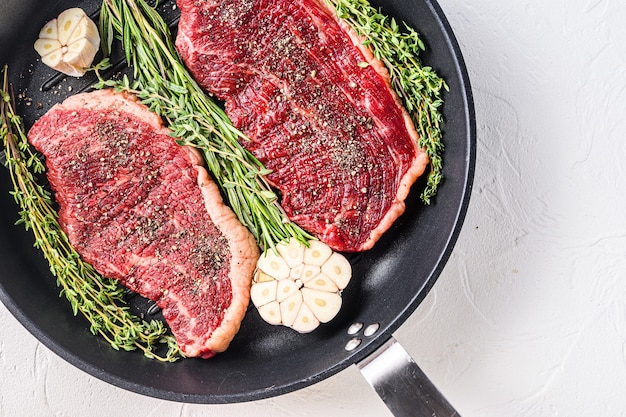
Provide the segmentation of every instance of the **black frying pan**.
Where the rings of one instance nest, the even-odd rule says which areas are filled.
[[[43,343],[70,363],[98,378],[123,388],[150,396],[182,402],[203,403],[222,403],[241,402],[279,395],[311,385],[336,373],[353,364],[367,362],[422,301],[442,270],[451,252],[461,227],[470,196],[475,157],[475,120],[470,86],[459,47],[441,9],[434,0],[375,0],[374,4],[383,7],[384,12],[408,23],[421,33],[429,50],[421,56],[425,63],[435,68],[451,88],[445,96],[444,117],[445,162],[444,169],[445,180],[432,206],[422,206],[418,197],[424,183],[417,183],[409,197],[407,211],[382,238],[373,250],[351,257],[354,278],[344,292],[344,304],[338,317],[311,334],[301,335],[289,329],[266,325],[253,309],[249,310],[240,331],[227,351],[210,360],[186,359],[169,365],[144,358],[141,354],[115,351],[103,340],[91,334],[84,319],[73,315],[68,302],[61,297],[44,259],[33,246],[33,237],[20,226],[15,226],[17,208],[8,192],[10,187],[8,174],[0,168],[0,257],[3,268],[0,278],[0,298],[20,322]],[[79,80],[60,77],[52,70],[39,63],[32,45],[44,23],[69,7],[79,6],[94,15],[99,9],[100,1],[63,0],[54,2],[31,0],[3,0],[0,4],[0,64],[9,63],[11,81],[22,97],[17,106],[28,127],[53,104],[89,86],[95,80],[89,75]],[[368,337],[361,331],[353,335],[347,332],[353,323],[378,324],[378,330]],[[171,8],[174,1],[163,1],[159,9],[169,21],[175,21],[177,12]],[[147,304],[135,297],[131,301],[137,310],[146,310]],[[354,338],[361,341],[353,350],[347,350],[346,345]]]

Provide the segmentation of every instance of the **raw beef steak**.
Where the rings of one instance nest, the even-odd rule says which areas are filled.
[[[104,90],[76,95],[55,106],[34,124],[29,133],[29,141],[46,156],[47,175],[59,205],[59,222],[80,255],[105,276],[119,280],[121,284],[158,303],[184,355],[209,357],[226,349],[239,328],[248,304],[251,279],[258,255],[258,249],[252,236],[223,202],[216,185],[208,176],[198,152],[194,149],[177,145],[158,116],[129,95]]]
[[[354,33],[320,0],[176,0],[181,12],[176,45],[184,61],[201,86],[225,102],[226,110],[233,123],[251,139],[242,143],[272,171],[268,178],[282,195],[282,205],[290,219],[339,251],[359,251],[369,249],[405,210],[404,201],[412,184],[424,172],[429,157],[417,146],[418,137],[410,118],[389,86],[388,74],[381,62],[362,46]]]

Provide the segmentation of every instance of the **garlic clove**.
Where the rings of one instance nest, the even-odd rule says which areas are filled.
[[[306,304],[302,304],[295,319],[293,324],[291,326],[293,329],[301,333],[308,333],[314,330],[319,326],[320,322],[315,315],[311,310]]]
[[[352,275],[352,270],[349,261],[342,255],[338,253],[333,253],[321,267],[321,271],[332,280],[333,280],[339,289],[343,289],[347,286]]]
[[[282,324],[281,312],[279,303],[277,301],[273,301],[273,302],[257,307],[259,313],[262,319],[268,323],[274,325],[278,325]]]
[[[304,256],[305,246],[298,241],[294,238],[292,238],[287,242],[282,242],[276,245],[276,249],[285,261],[290,268],[293,268],[301,264],[302,264]]]
[[[275,281],[273,277],[265,273],[259,269],[258,268],[255,272],[254,277],[254,283],[259,283],[271,281]]]
[[[291,268],[290,274],[290,278],[294,280],[299,280],[302,276],[304,270],[305,264],[301,264]]]
[[[83,16],[86,16],[85,12],[79,8],[71,8],[64,11],[59,15],[57,19],[58,39],[63,45],[67,45],[71,35],[74,30],[78,25]]]
[[[321,269],[319,266],[311,265],[306,265],[305,263],[301,277],[302,282],[305,283],[309,281],[321,273]]]
[[[280,310],[282,319],[282,323],[286,326],[291,327],[295,320],[297,316],[299,310],[303,302],[303,298],[302,293],[298,291],[280,303]]]
[[[309,241],[309,247],[305,249],[304,256],[304,264],[320,266],[331,256],[332,252],[333,253],[331,248],[323,242],[317,241]]]
[[[45,24],[41,30],[39,34],[39,39],[47,39],[58,40],[57,20],[53,19]]]
[[[35,49],[41,57],[45,57],[51,53],[57,51],[61,52],[62,45],[58,40],[54,39],[40,39],[35,42],[34,47]]]
[[[258,307],[265,305],[271,302],[276,300],[278,283],[277,281],[266,281],[252,286],[250,291],[251,299],[254,305]]]
[[[60,49],[41,58],[42,63],[59,71],[71,76],[80,76],[83,74],[79,71],[76,71],[72,66],[68,64],[63,61],[63,53]]]
[[[262,254],[257,262],[257,268],[261,269],[262,271],[278,280],[284,279],[289,277],[290,271],[289,267],[282,257],[278,255],[275,251],[271,250],[267,250]]]
[[[72,43],[67,46],[67,50],[63,58],[63,61],[77,68],[84,68],[89,66],[90,64],[88,57],[94,55],[98,50],[86,39],[81,39]]]
[[[318,274],[317,276],[310,280],[304,283],[304,287],[321,291],[328,292],[338,292],[339,288],[337,286],[330,278],[323,274]]]
[[[283,279],[285,280],[276,281],[278,285],[277,286],[276,299],[279,303],[291,296],[299,290],[298,286],[297,286],[296,282],[290,279]]]
[[[340,310],[342,303],[342,297],[337,293],[331,293],[323,291],[320,291],[308,288],[302,288],[302,295],[304,302],[311,310],[319,321],[323,323],[329,322],[331,320],[337,315]]]
[[[73,42],[78,40],[83,39],[87,40],[91,45],[97,45],[100,41],[99,33],[96,26],[87,16],[83,16],[75,27],[67,41],[67,44],[71,44]]]

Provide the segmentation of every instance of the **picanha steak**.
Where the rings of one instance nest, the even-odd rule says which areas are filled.
[[[202,165],[202,158],[195,149],[178,145],[156,115],[130,95],[103,90],[73,96],[54,106],[34,124],[28,135],[30,142],[46,156],[47,175],[59,206],[59,219],[61,226],[80,255],[103,275],[117,280],[135,292],[157,302],[184,355],[208,358],[226,349],[238,330],[248,305],[251,279],[258,257],[258,248],[252,236],[223,202],[217,187]]]
[[[203,88],[224,102],[228,117],[251,139],[241,143],[272,171],[268,178],[281,194],[283,207],[290,219],[338,251],[360,251],[369,249],[405,210],[404,202],[411,186],[424,171],[429,157],[418,147],[418,135],[408,115],[390,86],[388,73],[381,62],[373,57],[349,27],[338,19],[335,13],[320,0],[176,0],[181,12],[176,43],[178,51],[192,74]]]

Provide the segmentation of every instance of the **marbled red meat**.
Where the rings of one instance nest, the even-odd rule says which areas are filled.
[[[251,279],[258,255],[258,249],[252,236],[223,202],[216,185],[209,177],[196,150],[178,145],[156,115],[129,95],[104,90],[74,96],[55,106],[34,124],[29,133],[29,141],[46,156],[47,175],[58,203],[60,224],[81,256],[105,276],[116,279],[138,293],[157,302],[184,355],[208,357],[225,350],[238,330],[248,304]]]
[[[417,144],[418,137],[410,118],[389,86],[388,75],[384,67],[360,42],[349,27],[340,22],[332,10],[317,0],[176,0],[181,12],[176,45],[187,66],[201,86],[224,102],[227,113],[235,125],[251,139],[242,143],[272,171],[268,178],[282,195],[282,205],[290,219],[339,251],[359,251],[369,249],[405,209],[404,201],[412,184],[424,171],[429,159]]]

